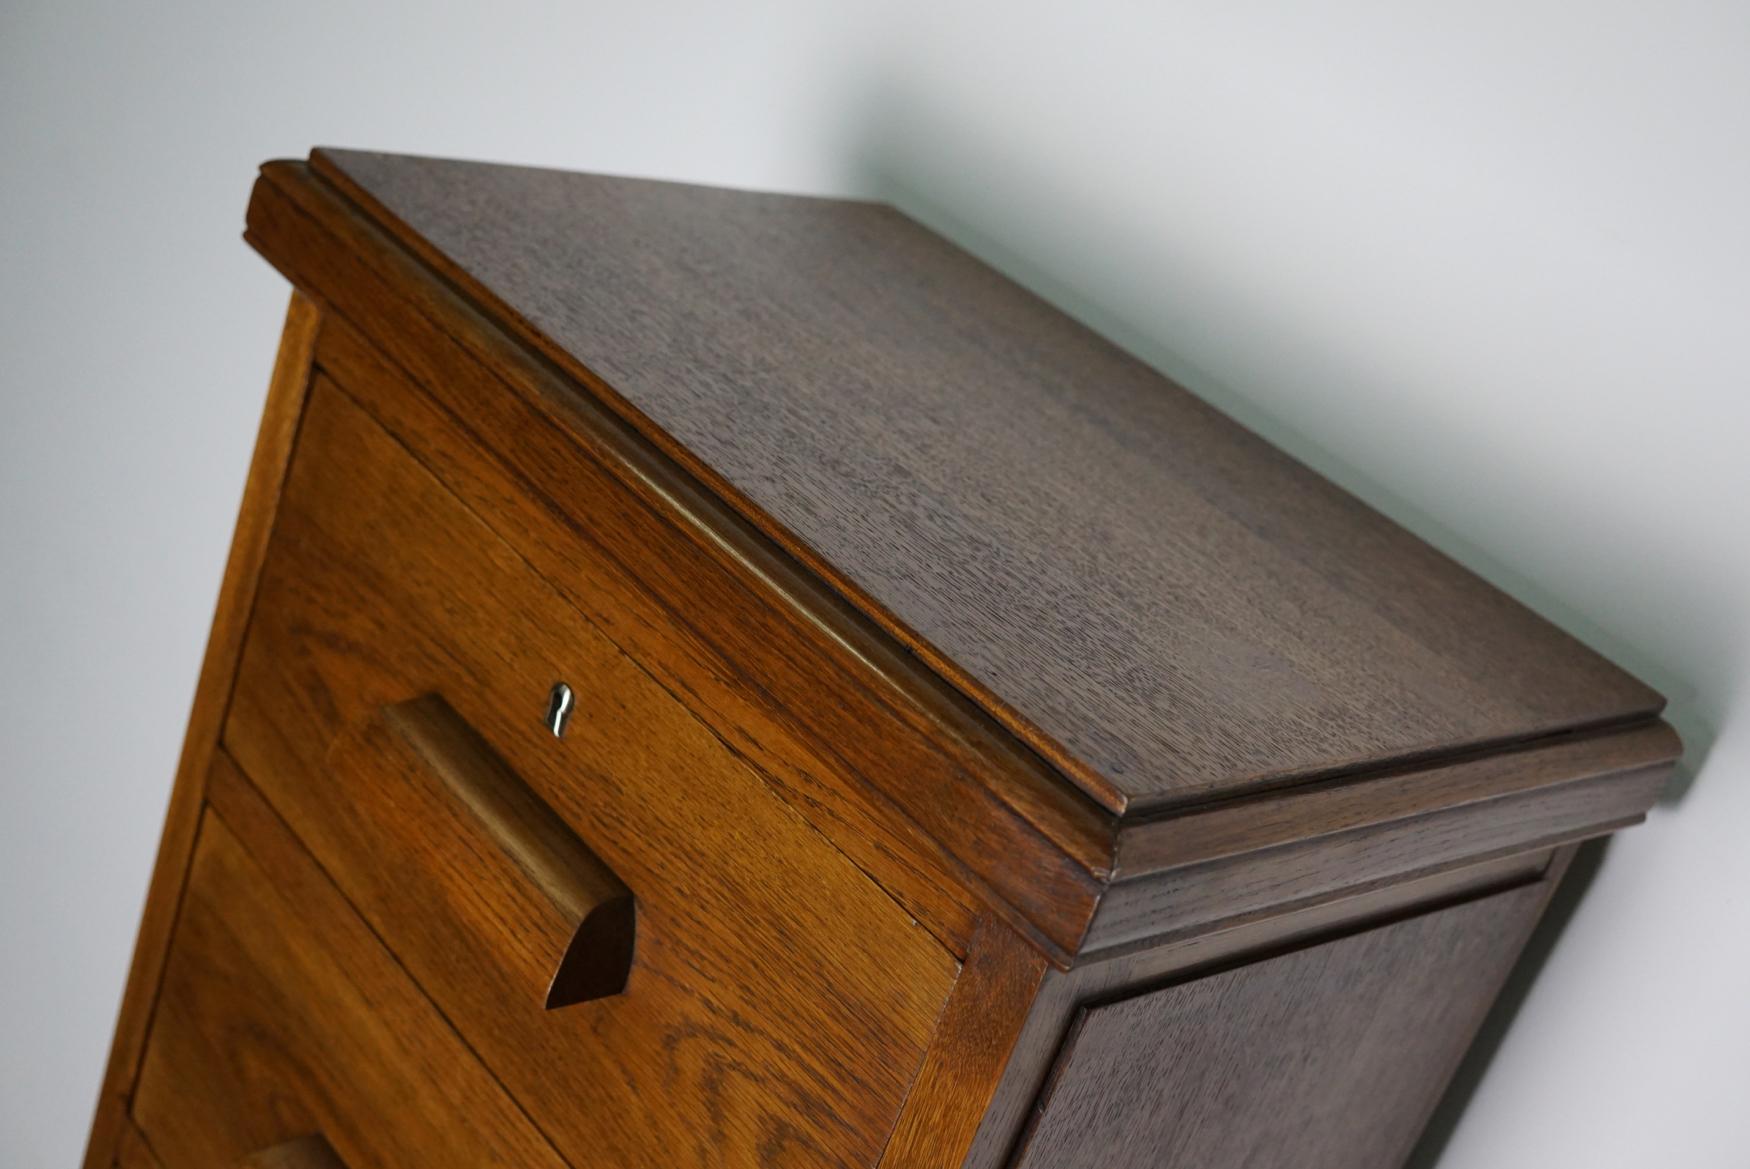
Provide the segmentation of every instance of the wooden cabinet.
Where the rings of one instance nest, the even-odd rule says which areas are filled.
[[[1646,687],[1168,382],[887,207],[381,155],[317,151],[308,163],[268,164],[250,205],[247,237],[296,287],[87,1157],[88,1167],[590,1165],[1391,1169],[1407,1155],[1579,842],[1636,822],[1659,793],[1679,748]]]

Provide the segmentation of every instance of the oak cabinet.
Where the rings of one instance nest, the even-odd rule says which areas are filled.
[[[89,1150],[88,1167],[568,1165],[1392,1169],[1404,1160],[1580,842],[1635,823],[1657,797],[1679,750],[1656,693],[1133,359],[886,206],[345,151],[262,168],[246,237],[295,287]]]

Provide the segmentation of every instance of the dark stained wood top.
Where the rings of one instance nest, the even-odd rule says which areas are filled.
[[[881,205],[330,149],[313,155],[314,168],[468,296],[558,363],[1110,810],[1141,812],[1317,777],[1652,716],[1662,699],[1604,659],[1119,349],[897,211]]]

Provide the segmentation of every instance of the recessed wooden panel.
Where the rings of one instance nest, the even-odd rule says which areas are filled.
[[[350,1169],[405,1169],[412,1167],[562,1169],[562,1161],[311,863],[276,823],[237,831],[209,809],[204,819],[132,1110],[153,1150],[168,1169],[224,1169],[300,1136],[319,1133]]]
[[[319,378],[303,425],[225,733],[226,745],[422,986],[572,1162],[756,1167],[868,1165],[878,1157],[958,969],[951,955],[772,791],[694,716],[563,599],[336,386]],[[634,895],[638,936],[623,993],[548,1011],[544,999],[554,960],[578,924],[543,895],[518,857],[482,835],[436,777],[392,746],[382,713],[433,695]],[[547,727],[548,696],[556,680],[572,687],[576,707],[561,739]]]
[[[1086,1007],[1075,1020],[1015,1169],[1399,1169],[1540,912],[1546,890],[1531,885],[1158,990]]]

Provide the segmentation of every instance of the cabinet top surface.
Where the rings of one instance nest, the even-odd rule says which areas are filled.
[[[605,384],[608,403],[1112,811],[1137,811],[1652,714],[1661,700],[1632,677],[1121,350],[905,216],[883,205],[361,152],[317,151],[314,167],[507,327],[565,367]]]

